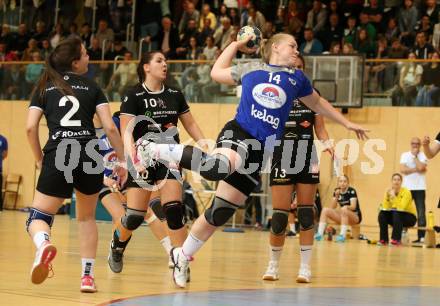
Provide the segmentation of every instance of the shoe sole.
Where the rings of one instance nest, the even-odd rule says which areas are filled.
[[[263,280],[271,281],[275,281],[279,280],[279,277],[270,275],[264,275],[263,278]]]
[[[301,276],[298,276],[296,280],[297,283],[311,283],[311,281],[305,277]]]
[[[52,262],[56,255],[57,251],[56,247],[52,245],[46,246],[41,257],[40,263],[33,267],[32,271],[31,272],[31,279],[32,283],[37,284],[41,284],[48,277],[49,271],[49,264]]]
[[[94,287],[87,286],[83,286],[80,288],[80,292],[85,293],[96,293],[97,291],[98,290]]]

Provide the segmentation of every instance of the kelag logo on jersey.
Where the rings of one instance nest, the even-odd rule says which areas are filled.
[[[286,102],[286,94],[282,88],[276,85],[269,83],[264,83],[256,85],[253,89],[252,94],[255,101],[266,108],[275,109],[282,107]]]

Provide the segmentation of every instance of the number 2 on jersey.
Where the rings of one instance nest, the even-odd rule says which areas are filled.
[[[79,102],[77,98],[69,95],[70,96],[64,96],[60,99],[59,104],[60,108],[66,106],[66,102],[69,101],[72,103],[72,107],[63,117],[60,121],[60,125],[66,127],[77,126],[81,126],[81,120],[71,120],[71,119],[79,109]]]
[[[278,74],[274,76],[272,72],[269,72],[269,82],[275,81],[277,85],[279,85],[281,81],[280,75]]]

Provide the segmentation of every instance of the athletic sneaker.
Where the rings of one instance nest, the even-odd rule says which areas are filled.
[[[318,233],[314,235],[314,239],[317,241],[322,241],[323,240],[323,236]]]
[[[116,247],[114,246],[114,242],[112,239],[111,243],[108,258],[108,263],[111,270],[115,273],[119,273],[122,271],[123,267],[123,254],[125,249],[120,247]]]
[[[269,261],[269,264],[267,269],[264,275],[263,276],[263,280],[275,281],[279,279],[279,273],[278,275],[279,267],[279,263],[276,261]]]
[[[80,291],[84,293],[93,293],[97,292],[96,286],[94,280],[94,278],[88,275],[81,277],[81,284]]]
[[[176,285],[181,288],[185,288],[189,278],[188,279],[189,260],[182,253],[182,251],[180,247],[178,248],[173,248],[170,253],[170,255],[174,265],[173,268],[173,279]]]
[[[50,271],[52,271],[52,267],[51,262],[55,258],[57,251],[56,247],[49,242],[50,241],[45,241],[42,245],[36,252],[35,258],[31,272],[31,281],[35,284],[39,284],[43,282],[48,276]]]
[[[311,281],[311,270],[309,265],[304,265],[306,264],[300,266],[300,267],[296,281],[298,283],[310,283]]]
[[[346,240],[344,235],[338,235],[335,240],[335,242],[342,243],[346,242],[344,241]]]
[[[296,235],[296,233],[290,230],[286,233],[286,236],[291,237],[297,236]]]
[[[154,142],[147,140],[143,139],[139,139],[136,143],[137,149],[137,153],[138,157],[140,160],[142,165],[146,168],[153,167],[156,165],[158,158],[157,154],[155,153],[155,149],[156,145]]]
[[[393,239],[392,239],[390,243],[392,245],[396,246],[400,246],[401,245],[401,241]]]
[[[380,246],[387,246],[388,245],[388,241],[382,240],[381,240],[377,242],[377,245]]]

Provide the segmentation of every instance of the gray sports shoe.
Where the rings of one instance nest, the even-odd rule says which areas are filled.
[[[124,248],[116,247],[114,247],[114,243],[113,240],[112,240],[109,252],[108,259],[108,263],[111,270],[115,273],[119,273],[122,271],[123,267],[123,256]]]

